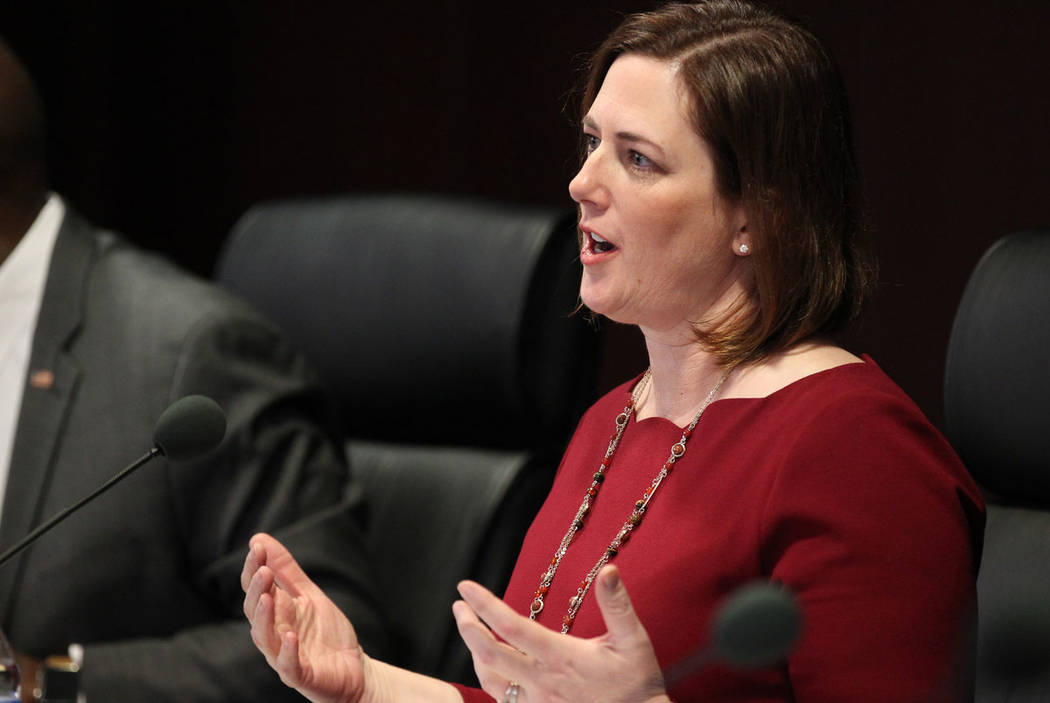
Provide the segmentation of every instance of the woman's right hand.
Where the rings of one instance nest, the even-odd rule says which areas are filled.
[[[241,585],[245,593],[244,612],[251,624],[251,635],[255,644],[284,682],[315,703],[362,703],[365,699],[365,672],[370,663],[360,646],[352,624],[340,610],[304,572],[286,548],[269,534],[258,534],[252,537],[241,577]]]

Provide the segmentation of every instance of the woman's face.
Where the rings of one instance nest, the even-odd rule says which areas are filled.
[[[746,259],[736,253],[743,242],[751,245],[742,209],[725,202],[718,194],[713,160],[706,143],[695,132],[688,117],[688,107],[671,63],[629,53],[615,59],[582,125],[588,156],[568,189],[580,208],[581,258],[584,267],[580,298],[589,309],[619,322],[637,324],[648,330],[692,329],[692,324],[719,314],[741,293]]]

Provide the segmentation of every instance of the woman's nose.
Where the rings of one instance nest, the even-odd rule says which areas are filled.
[[[600,176],[600,158],[597,151],[588,154],[577,173],[571,180],[569,184],[569,193],[573,200],[579,204],[590,203],[600,207],[604,207],[604,201],[607,200]]]

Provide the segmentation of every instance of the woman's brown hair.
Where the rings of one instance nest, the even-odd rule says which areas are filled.
[[[754,274],[749,299],[740,301],[723,319],[696,322],[697,335],[727,366],[750,362],[811,336],[839,331],[858,314],[875,276],[875,263],[861,228],[859,180],[848,105],[841,76],[829,54],[810,32],[760,7],[740,0],[712,0],[695,4],[669,4],[657,10],[628,16],[594,54],[583,93],[582,115],[589,110],[613,61],[622,54],[637,54],[678,64],[678,79],[691,99],[693,127],[712,149],[721,196],[742,206],[747,214]]]

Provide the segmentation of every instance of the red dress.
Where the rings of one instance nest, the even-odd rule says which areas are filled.
[[[710,617],[728,593],[754,579],[772,579],[787,585],[797,595],[805,622],[802,638],[785,665],[757,672],[738,672],[720,664],[701,669],[668,692],[674,701],[743,702],[895,703],[970,700],[976,577],[985,512],[977,487],[947,443],[913,403],[870,359],[810,375],[764,398],[715,400],[700,420],[686,452],[650,503],[645,519],[614,560],[665,671],[707,642]],[[557,630],[578,583],[598,559],[660,467],[682,430],[663,418],[631,419],[593,507],[557,572],[538,622]],[[562,461],[551,492],[527,534],[504,600],[523,615],[600,462],[633,381],[604,396],[584,415]],[[592,591],[579,611],[570,634],[590,638],[606,631]],[[461,688],[467,703],[492,700],[482,692]]]

